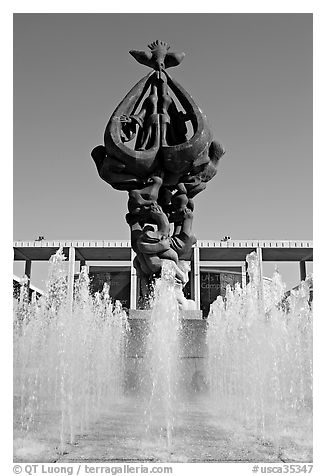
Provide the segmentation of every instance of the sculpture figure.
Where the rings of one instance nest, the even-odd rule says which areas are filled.
[[[146,65],[154,70],[138,82],[125,97],[111,116],[105,131],[104,144],[94,148],[91,154],[95,162],[100,177],[116,189],[128,191],[129,195],[126,219],[130,227],[132,247],[136,254],[134,265],[141,282],[142,299],[145,303],[151,281],[154,277],[159,276],[162,266],[162,260],[167,259],[172,261],[175,267],[180,308],[188,307],[181,291],[188,279],[189,266],[184,264],[190,259],[191,249],[196,240],[191,230],[192,226],[194,206],[193,197],[206,188],[206,183],[215,176],[218,163],[225,151],[219,143],[213,140],[205,116],[187,92],[173,79],[167,74],[166,69],[180,64],[186,54],[169,52],[170,47],[164,42],[157,40],[149,45],[149,52],[131,50],[130,54],[140,63]]]

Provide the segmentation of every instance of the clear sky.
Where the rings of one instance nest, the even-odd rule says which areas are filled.
[[[32,240],[41,235],[48,239],[129,239],[129,228],[125,221],[127,193],[114,190],[99,178],[90,153],[93,147],[102,143],[105,126],[115,107],[135,83],[149,71],[127,54],[130,49],[146,49],[147,44],[157,39],[167,41],[173,50],[186,52],[186,57],[180,66],[170,70],[171,75],[187,89],[208,117],[215,138],[223,144],[227,151],[220,164],[218,174],[195,199],[194,231],[198,239],[220,239],[227,234],[233,239],[312,239],[312,51],[313,43],[312,14],[213,14],[14,14],[14,240]]]

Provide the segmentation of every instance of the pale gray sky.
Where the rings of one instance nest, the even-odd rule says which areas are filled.
[[[114,190],[99,178],[90,154],[91,149],[102,142],[105,126],[115,107],[134,84],[147,73],[147,68],[138,64],[128,53],[129,49],[145,49],[147,44],[157,39],[167,41],[173,50],[186,52],[182,65],[169,71],[192,95],[196,102],[207,115],[216,139],[228,150],[220,164],[219,173],[195,199],[194,231],[198,239],[221,239],[225,234],[235,239],[312,239],[312,14],[90,14],[52,14],[14,14],[14,240],[31,240],[43,235],[48,239],[129,239],[129,229],[125,221],[127,193]]]

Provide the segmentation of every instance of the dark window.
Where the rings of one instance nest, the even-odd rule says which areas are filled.
[[[110,295],[113,300],[119,300],[124,308],[130,308],[130,282],[131,278],[130,273],[130,268],[126,267],[110,267],[112,268],[104,267],[90,267],[89,273],[90,281],[90,289],[92,294],[96,292],[101,292],[105,282],[110,286]]]
[[[233,288],[237,281],[241,283],[242,276],[241,273],[241,267],[223,267],[217,268],[209,267],[205,268],[201,267],[200,272],[200,307],[203,312],[203,317],[208,317],[210,306],[216,299],[220,295],[224,297],[226,292],[226,288],[228,284]]]

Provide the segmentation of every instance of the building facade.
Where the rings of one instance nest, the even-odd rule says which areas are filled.
[[[220,294],[224,297],[228,283],[232,286],[238,281],[244,287],[248,279],[246,265],[246,256],[252,252],[256,252],[260,262],[262,275],[262,265],[264,261],[275,262],[298,262],[298,282],[306,278],[306,262],[313,260],[313,241],[286,241],[230,240],[224,241],[198,240],[192,251],[190,260],[191,268],[189,279],[184,291],[187,298],[195,301],[197,310],[202,312],[203,317],[207,316],[210,305]],[[68,289],[72,300],[74,278],[80,267],[87,265],[91,281],[90,286],[92,292],[100,291],[105,283],[109,284],[111,297],[120,301],[125,309],[134,310],[138,308],[139,286],[139,281],[132,263],[135,255],[131,247],[130,241],[79,241],[48,241],[43,240],[28,242],[14,242],[14,260],[25,261],[25,274],[31,279],[32,261],[47,261],[61,247],[68,259]]]

